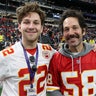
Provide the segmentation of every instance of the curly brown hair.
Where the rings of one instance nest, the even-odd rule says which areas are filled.
[[[44,11],[42,10],[37,2],[31,2],[29,3],[25,3],[25,5],[21,6],[16,9],[16,13],[18,22],[20,24],[23,18],[29,14],[31,12],[35,12],[39,14],[41,20],[41,24],[44,25],[44,23],[46,15]]]

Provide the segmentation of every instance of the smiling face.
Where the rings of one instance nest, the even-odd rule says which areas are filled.
[[[68,44],[70,48],[71,49],[76,47],[80,47],[82,44],[82,39],[84,34],[85,36],[85,33],[81,27],[80,26],[77,18],[73,17],[69,17],[65,19],[63,23],[63,33],[65,40]]]
[[[23,18],[21,22],[18,26],[19,31],[22,33],[22,42],[25,42],[23,43],[28,42],[34,43],[35,42],[36,43],[37,42],[40,35],[42,33],[43,27],[41,24],[41,20],[39,14],[38,14],[35,12],[30,12],[28,15]]]

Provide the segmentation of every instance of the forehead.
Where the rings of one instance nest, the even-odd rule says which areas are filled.
[[[41,21],[39,14],[35,12],[31,12],[27,14],[22,20],[22,21],[24,20],[28,20],[35,21],[33,20]]]
[[[63,27],[67,27],[77,25],[79,25],[79,22],[77,18],[73,17],[69,17],[65,19],[63,23]]]

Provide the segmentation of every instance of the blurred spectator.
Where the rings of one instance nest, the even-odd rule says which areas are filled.
[[[95,42],[94,38],[91,37],[89,41],[90,44],[95,44]]]
[[[4,45],[4,36],[2,32],[0,32],[0,50],[2,50]]]
[[[48,34],[43,32],[41,35],[39,43],[40,42],[46,44],[52,45],[52,43],[49,36],[48,35]]]

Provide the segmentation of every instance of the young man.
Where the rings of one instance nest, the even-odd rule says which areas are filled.
[[[39,37],[42,32],[44,23],[45,15],[45,13],[40,9],[39,5],[35,2],[32,3],[28,4],[26,4],[18,8],[17,7],[16,13],[17,11],[18,27],[19,30],[22,34],[22,40],[14,45],[13,45],[10,47],[1,51],[0,54],[0,81],[2,81],[2,85],[3,87],[1,96],[46,96],[46,77],[50,60],[55,51],[53,48],[48,45],[37,43]]]
[[[50,94],[50,96],[95,96],[96,94],[96,51],[95,53],[92,49],[92,46],[87,44],[83,42],[83,36],[85,35],[86,31],[86,27],[87,27],[83,17],[82,14],[75,10],[67,10],[63,13],[60,26],[63,33],[64,37],[66,41],[66,43],[61,46],[63,47],[59,50],[60,51],[55,53],[52,59],[49,67],[48,82],[48,90]]]

